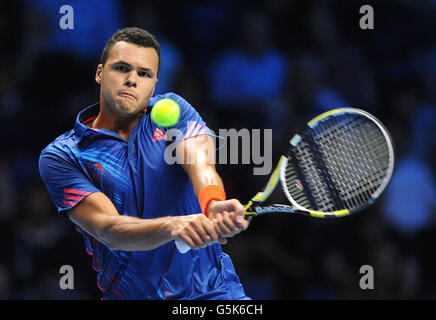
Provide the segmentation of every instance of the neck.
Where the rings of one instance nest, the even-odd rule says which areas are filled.
[[[142,116],[142,113],[139,114],[132,118],[121,118],[114,115],[110,113],[104,108],[100,107],[100,111],[98,115],[95,119],[90,125],[92,128],[101,129],[106,129],[112,131],[116,133],[125,139],[128,140],[129,137],[134,128]]]

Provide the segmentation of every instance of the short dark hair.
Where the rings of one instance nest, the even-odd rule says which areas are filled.
[[[100,62],[104,66],[108,58],[109,52],[110,50],[116,42],[123,41],[134,44],[144,47],[151,47],[155,49],[158,55],[158,71],[159,73],[161,56],[160,51],[160,45],[154,36],[146,30],[135,27],[128,27],[116,31],[107,42],[103,50]]]

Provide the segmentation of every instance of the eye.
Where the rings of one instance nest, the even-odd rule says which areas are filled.
[[[117,70],[123,72],[127,72],[128,70],[127,66],[121,65],[119,65],[114,68]]]
[[[152,74],[148,72],[143,71],[139,71],[141,72],[138,72],[138,75],[141,77],[145,77],[152,78]]]

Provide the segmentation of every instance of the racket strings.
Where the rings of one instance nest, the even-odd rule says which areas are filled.
[[[377,125],[365,117],[349,114],[338,116],[330,117],[322,121],[313,129],[304,134],[294,153],[295,161],[289,163],[285,171],[286,188],[298,205],[308,209],[329,212],[346,208],[352,210],[364,205],[369,201],[380,186],[387,174],[389,163],[389,149],[385,138]],[[306,186],[310,190],[304,190]]]
[[[376,125],[365,118],[359,117],[354,117],[356,121],[348,122],[349,127],[343,127],[340,121],[334,117],[328,120],[333,123],[333,128],[338,127],[342,127],[341,131],[337,131],[335,135],[331,133],[323,138],[325,140],[318,143],[320,151],[323,155],[323,157],[335,182],[343,192],[342,199],[347,200],[353,197],[362,198],[362,202],[368,201],[371,197],[373,193],[380,185],[386,175],[389,162],[389,152],[387,144],[383,135]],[[322,133],[323,126],[329,128],[331,124],[327,123],[321,123],[319,129]]]
[[[323,211],[331,211],[335,206],[334,200],[329,190],[330,190],[328,182],[320,169],[308,143],[302,140],[294,155],[294,161],[288,162],[288,166],[286,169],[286,182],[288,187],[294,200],[301,206],[308,209]]]
[[[285,173],[286,186],[290,194],[297,204],[304,208],[313,209],[314,207],[313,203],[309,203],[308,196],[306,193],[302,182],[296,172],[295,167],[288,162]]]

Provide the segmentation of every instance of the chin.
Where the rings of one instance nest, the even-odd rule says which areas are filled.
[[[123,117],[130,117],[135,116],[139,113],[144,109],[137,106],[122,104],[120,104],[116,106],[116,110],[119,115]]]

